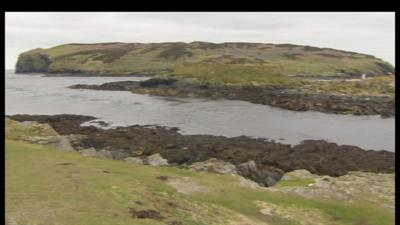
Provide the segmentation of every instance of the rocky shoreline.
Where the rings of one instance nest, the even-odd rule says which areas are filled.
[[[117,74],[113,73],[112,74],[106,73],[93,73],[80,71],[78,72],[70,72],[66,71],[68,72],[55,72],[51,73],[45,72],[45,77],[148,77],[152,75],[141,73],[124,73],[126,74],[121,73]],[[30,73],[25,73],[26,74],[32,74]],[[24,73],[20,73],[20,74],[24,74]]]
[[[239,174],[256,182],[262,186],[270,186],[280,180],[284,173],[300,169],[306,169],[312,173],[320,175],[341,176],[351,171],[358,171],[380,173],[393,173],[395,169],[395,153],[382,150],[383,151],[364,150],[355,146],[339,145],[320,140],[306,140],[297,145],[292,146],[262,139],[256,139],[243,136],[231,138],[209,135],[183,135],[177,132],[177,128],[172,128],[157,126],[144,126],[136,125],[125,127],[119,127],[111,129],[103,129],[92,126],[79,126],[84,122],[97,119],[91,116],[69,115],[64,114],[51,116],[45,115],[14,115],[6,117],[19,122],[28,121],[34,121],[48,124],[60,135],[67,137],[73,148],[79,151],[85,151],[89,154],[101,154],[109,158],[120,160],[130,158],[149,162],[155,154],[167,160],[168,164],[187,168],[214,158],[234,165]]]
[[[241,100],[259,104],[268,105],[285,109],[297,111],[316,111],[328,113],[360,115],[380,115],[385,118],[394,116],[395,112],[395,104],[394,97],[388,96],[359,96],[337,95],[330,95],[318,93],[311,93],[298,90],[275,86],[259,85],[249,85],[245,86],[225,85],[205,84],[183,80],[156,78],[143,81],[125,81],[105,83],[100,85],[87,85],[79,84],[71,86],[68,88],[77,89],[108,90],[123,90],[141,94],[147,94],[159,96],[176,97],[193,97],[217,99]]]

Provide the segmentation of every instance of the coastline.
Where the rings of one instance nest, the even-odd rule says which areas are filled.
[[[296,111],[317,111],[327,113],[361,115],[380,115],[384,118],[393,117],[395,114],[395,108],[394,97],[390,96],[362,96],[340,95],[317,93],[311,93],[305,91],[270,85],[226,85],[204,84],[169,78],[168,79],[155,78],[145,81],[127,81],[111,82],[98,85],[86,85],[80,84],[69,86],[69,88],[76,89],[107,90],[129,91],[134,93],[168,97],[194,97],[214,99],[242,100],[257,104],[269,105],[275,107]]]
[[[136,125],[125,127],[118,127],[110,129],[103,129],[92,126],[80,127],[81,123],[95,119],[91,116],[71,115],[14,115],[5,117],[19,122],[32,121],[49,124],[55,131],[61,135],[69,137],[73,148],[79,150],[93,148],[97,151],[105,151],[116,157],[141,157],[159,154],[174,166],[186,166],[198,162],[203,162],[212,158],[225,161],[237,166],[253,161],[257,171],[246,176],[256,182],[267,185],[265,178],[272,176],[276,182],[287,172],[300,169],[305,169],[317,175],[339,176],[344,175],[351,171],[357,171],[381,173],[393,173],[395,166],[395,152],[366,150],[354,146],[337,144],[321,140],[306,140],[297,145],[293,146],[263,139],[243,136],[228,138],[222,136],[204,135],[183,135],[177,132],[177,129],[159,126],[146,126]]]
[[[43,77],[150,77],[155,76],[151,74],[139,73],[134,73],[118,74],[100,73],[80,72],[56,72],[52,73],[48,72],[35,72],[37,73],[29,72],[15,72],[16,74],[23,75],[31,75],[40,74],[45,76]]]

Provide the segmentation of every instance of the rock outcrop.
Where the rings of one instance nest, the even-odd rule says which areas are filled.
[[[123,160],[129,163],[141,165],[145,164],[144,163],[143,159],[142,159],[138,157],[128,157]]]
[[[203,162],[196,162],[186,167],[194,171],[201,171],[217,173],[222,174],[235,175],[239,175],[243,177],[254,181],[258,183],[258,185],[267,187],[272,186],[277,182],[278,182],[283,175],[284,171],[273,167],[267,167],[262,170],[258,169],[255,162],[251,160],[247,162],[238,164],[236,166],[228,162],[214,158],[211,158]]]
[[[378,173],[371,173],[355,171],[339,177],[319,176],[311,173],[306,170],[297,170],[285,174],[280,182],[284,183],[286,181],[312,180],[313,182],[308,185],[278,185],[268,189],[268,190],[295,194],[309,198],[320,199],[333,200],[345,202],[350,202],[359,201],[368,202],[394,211],[395,191],[395,174],[393,173],[386,174]]]
[[[122,159],[125,161],[129,163],[142,165],[161,166],[168,166],[169,164],[167,160],[162,157],[161,156],[159,153],[157,153],[152,155],[145,157],[147,156],[137,157],[129,157]]]
[[[239,164],[237,167],[238,170],[238,174],[244,177],[252,180],[255,181],[262,186],[266,186],[267,187],[272,186],[280,180],[284,173],[285,172],[280,169],[269,166],[265,167],[261,170],[258,169],[256,163],[252,160],[249,161],[244,163]]]
[[[167,166],[168,164],[168,160],[163,158],[159,153],[157,153],[152,155],[151,155],[145,158],[144,163],[153,166]]]
[[[82,156],[89,157],[96,157],[97,153],[96,149],[94,148],[87,148],[89,149],[84,149],[80,151],[79,151]]]
[[[383,117],[390,117],[395,115],[395,98],[392,96],[362,96],[338,95],[306,92],[293,87],[287,88],[269,85],[247,86],[241,86],[206,84],[202,84],[194,82],[177,81],[176,79],[165,79],[155,78],[145,81],[126,81],[105,83],[100,85],[84,85],[78,84],[69,87],[75,89],[112,90],[129,91],[135,93],[169,97],[194,97],[214,99],[242,100],[258,104],[268,105],[295,111],[316,111],[340,114],[367,115],[380,115]]]
[[[18,59],[16,66],[16,70],[15,68],[16,73],[43,73],[48,72],[48,68],[51,63],[51,61],[48,56],[49,55],[38,53],[29,53],[27,54],[21,54]]]
[[[341,145],[320,140],[307,140],[300,144],[293,146],[274,142],[263,139],[257,139],[246,137],[238,137],[230,138],[208,135],[183,135],[175,130],[158,126],[152,127],[135,125],[126,127],[119,127],[111,129],[102,129],[91,126],[80,127],[79,124],[95,118],[64,115],[47,116],[37,115],[16,115],[8,117],[18,121],[36,121],[40,123],[49,123],[60,135],[79,135],[82,139],[73,143],[74,149],[87,149],[92,147],[98,149],[106,149],[111,152],[124,150],[128,157],[140,157],[144,159],[149,156],[153,165],[165,165],[169,164],[178,165],[189,165],[199,162],[203,162],[211,158],[215,158],[236,166],[242,175],[264,186],[271,186],[280,179],[283,173],[304,168],[317,175],[342,176],[351,171],[359,171],[381,173],[393,173],[395,169],[395,153],[386,151],[367,151],[355,146]],[[148,163],[146,158],[143,163]]]
[[[44,136],[46,137],[40,136],[23,136],[25,137],[21,137],[21,140],[29,142],[34,144],[38,144],[50,146],[55,148],[58,149],[66,151],[72,151],[76,150],[74,149],[69,141],[68,137],[62,136]]]
[[[36,122],[34,121],[29,121],[19,122],[11,120],[6,117],[5,123],[6,121],[6,130],[5,128],[6,137],[11,139],[20,140],[31,143],[36,144],[44,145],[52,147],[65,151],[72,151],[76,150],[72,146],[70,140],[69,135],[59,135],[50,125]]]
[[[212,173],[227,174],[232,175],[236,174],[237,176],[238,172],[236,166],[228,162],[222,161],[224,160],[219,160],[215,158],[211,158],[207,160],[202,162],[196,162],[186,167],[189,169],[193,171],[214,172]]]

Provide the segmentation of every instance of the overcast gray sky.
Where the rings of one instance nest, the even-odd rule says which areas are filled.
[[[228,42],[289,43],[322,47],[327,47],[370,54],[394,64],[395,58],[395,21],[394,12],[374,13],[340,13],[274,12],[248,12],[244,13],[232,12],[204,12],[200,13],[188,12],[184,13],[152,12],[140,13],[136,12],[124,13],[80,13],[6,12],[6,68],[14,68],[19,53],[35,48],[46,48],[67,43],[126,42],[189,42],[193,41]]]

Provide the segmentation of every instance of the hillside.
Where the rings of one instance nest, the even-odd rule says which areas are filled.
[[[192,224],[269,225],[352,224],[389,225],[394,224],[394,174],[352,173],[338,178],[313,176],[306,171],[296,171],[285,174],[285,178],[272,188],[259,188],[249,185],[241,177],[203,172],[195,172],[174,167],[160,167],[132,164],[123,161],[85,157],[74,151],[70,152],[50,146],[34,144],[23,141],[24,137],[54,137],[58,135],[50,126],[38,124],[34,122],[18,122],[6,119],[5,177],[6,203],[5,213],[6,225],[21,224],[58,224],[62,225],[144,224],[188,225]]]
[[[203,42],[197,42],[187,43],[177,42],[175,43],[151,43],[147,44],[135,43],[70,44],[62,45],[47,49],[35,49],[21,54],[16,65],[16,72],[21,73],[39,72],[96,75],[127,75],[131,74],[162,75],[197,78],[207,80],[220,80],[226,82],[252,81],[261,82],[272,79],[276,80],[285,79],[289,76],[307,77],[312,76],[337,77],[358,77],[362,74],[377,75],[394,74],[393,66],[373,56],[346,51],[289,44],[234,43],[224,43],[218,44]]]

